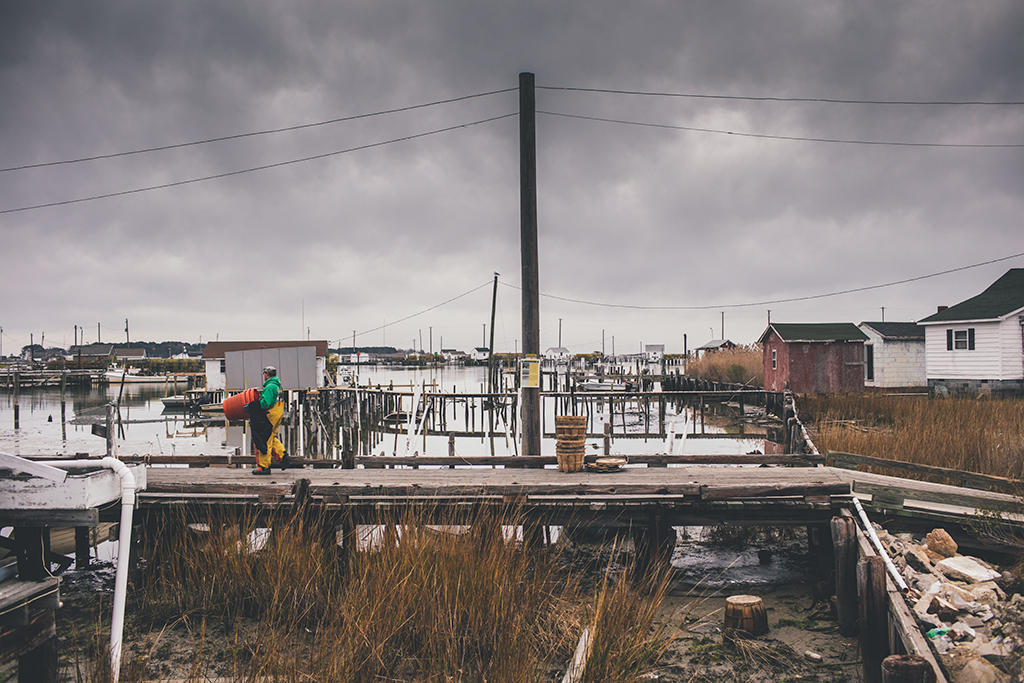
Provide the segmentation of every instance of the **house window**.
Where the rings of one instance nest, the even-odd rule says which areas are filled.
[[[975,350],[975,328],[968,328],[960,330],[947,329],[947,350],[951,351],[956,350]]]
[[[874,368],[873,345],[865,345],[865,352],[866,380],[869,381],[874,381]]]
[[[226,360],[220,360],[220,367],[219,369],[221,374],[226,374]]]
[[[772,370],[777,370],[777,350],[772,350],[771,355],[772,360],[771,364]]]

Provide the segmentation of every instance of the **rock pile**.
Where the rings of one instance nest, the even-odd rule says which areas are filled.
[[[1024,596],[1018,593],[1008,596],[1005,590],[1013,584],[1015,578],[1007,572],[1001,572],[980,559],[958,554],[957,544],[944,529],[934,529],[920,542],[910,534],[892,535],[875,525],[876,533],[911,590],[907,598],[921,627],[955,683],[997,683],[1020,679],[1024,644]]]

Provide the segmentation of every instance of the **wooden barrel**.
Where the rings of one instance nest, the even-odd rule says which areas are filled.
[[[560,440],[565,439],[586,439],[586,426],[566,426],[556,425],[556,438]]]
[[[569,473],[582,471],[584,467],[584,452],[581,450],[577,452],[558,452],[557,457],[558,467],[560,471]]]
[[[766,612],[762,598],[750,595],[738,595],[727,598],[726,603],[724,622],[725,627],[745,632],[753,636],[766,634],[769,630]]]
[[[587,416],[570,416],[564,415],[555,417],[556,431],[556,452],[559,470],[563,472],[578,472],[584,468],[584,459],[586,439]]]

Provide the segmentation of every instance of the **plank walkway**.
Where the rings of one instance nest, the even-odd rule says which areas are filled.
[[[322,506],[362,510],[369,515],[382,506],[407,503],[446,505],[480,503],[516,504],[557,524],[556,517],[607,522],[611,517],[625,523],[646,519],[654,509],[667,516],[672,525],[747,523],[780,525],[825,523],[842,509],[849,507],[855,494],[872,513],[927,524],[963,524],[982,511],[1000,510],[1008,523],[1024,524],[1019,501],[1011,495],[829,467],[752,467],[721,466],[629,467],[614,473],[564,473],[554,469],[493,469],[489,467],[365,469],[302,469],[274,470],[270,476],[254,477],[249,469],[218,467],[196,469],[152,467],[148,471],[148,488],[138,494],[140,507],[192,504],[257,505],[271,509],[293,505],[298,495],[308,496]],[[411,462],[412,458],[389,458],[396,462]]]

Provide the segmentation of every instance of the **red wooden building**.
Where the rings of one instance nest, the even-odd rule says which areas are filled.
[[[864,343],[869,338],[853,323],[771,323],[759,339],[763,349],[764,385],[767,391],[781,391],[788,389],[796,393],[839,393],[864,391]]]

